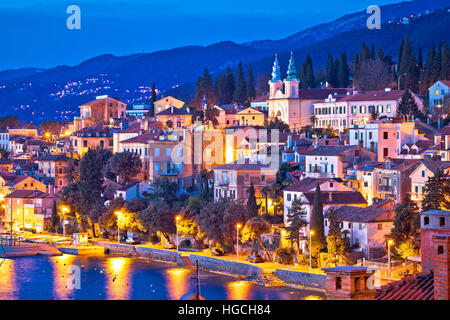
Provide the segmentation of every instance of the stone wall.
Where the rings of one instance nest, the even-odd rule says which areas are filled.
[[[218,272],[235,275],[239,275],[254,279],[261,277],[261,268],[254,265],[221,259],[218,259],[199,255],[191,254],[189,257],[192,265],[195,266],[197,259],[199,263],[199,267],[203,268],[209,271]]]
[[[115,243],[98,241],[91,241],[89,242],[96,246],[101,246],[105,248],[105,252],[108,248],[110,251],[110,253],[117,254],[126,254],[130,253],[133,249],[133,245]]]
[[[295,271],[288,270],[276,269],[274,275],[276,276],[287,284],[299,285],[307,288],[326,289],[326,275],[320,274],[303,272]]]
[[[152,260],[156,260],[176,263],[183,266],[183,262],[182,262],[180,253],[175,251],[166,250],[153,248],[142,246],[136,246],[136,251],[139,257],[144,257]]]

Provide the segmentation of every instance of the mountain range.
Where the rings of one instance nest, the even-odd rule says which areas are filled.
[[[9,115],[18,115],[23,119],[38,123],[44,120],[53,119],[69,121],[79,113],[77,106],[104,94],[120,98],[127,103],[137,103],[149,100],[151,84],[155,82],[159,91],[168,94],[174,94],[184,101],[192,97],[195,81],[206,67],[214,76],[221,73],[229,66],[234,69],[240,60],[245,65],[251,64],[255,76],[270,72],[274,54],[278,53],[283,72],[285,71],[290,52],[294,53],[298,68],[308,53],[312,56],[315,69],[324,66],[329,52],[336,56],[345,50],[350,60],[361,47],[362,42],[380,47],[395,59],[401,40],[408,34],[412,40],[415,48],[421,47],[424,51],[441,41],[450,41],[450,19],[450,0],[415,0],[391,5],[381,6],[381,29],[369,30],[366,26],[366,21],[369,15],[365,10],[344,16],[332,22],[321,24],[294,34],[286,38],[277,40],[261,40],[238,44],[230,41],[221,42],[207,46],[188,46],[149,53],[141,53],[119,57],[109,54],[95,57],[75,66],[59,66],[47,69],[30,68],[0,71],[0,116]]]

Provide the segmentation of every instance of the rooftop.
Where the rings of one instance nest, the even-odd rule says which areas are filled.
[[[384,286],[377,290],[375,296],[375,300],[434,300],[434,277],[432,272],[427,274],[416,274],[402,279]]]

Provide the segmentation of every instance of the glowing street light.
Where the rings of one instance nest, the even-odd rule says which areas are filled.
[[[390,273],[391,261],[391,257],[390,248],[393,243],[393,240],[388,240],[388,283],[390,283]]]
[[[313,234],[314,236],[314,232],[315,231],[311,230],[309,232],[309,272],[311,272],[312,266],[312,255],[311,246],[312,248],[311,243],[313,241],[311,241]]]
[[[181,218],[180,216],[176,216],[176,249],[178,253],[179,249],[179,238],[178,227],[178,223]]]
[[[118,243],[120,243],[120,234],[119,221],[121,217],[122,213],[123,212],[117,211],[115,213],[117,216],[117,221],[118,235],[117,233],[118,237]]]
[[[237,236],[236,243],[236,262],[238,262],[239,254],[239,243],[238,245],[239,237],[239,229],[242,227],[241,224],[237,224],[236,227]]]
[[[66,236],[65,220],[65,215],[70,211],[68,207],[63,207],[61,208],[63,215],[62,223],[63,225],[63,236]]]

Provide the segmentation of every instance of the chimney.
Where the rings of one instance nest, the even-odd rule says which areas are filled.
[[[332,192],[329,192],[329,201],[332,202],[333,201]]]
[[[349,266],[326,268],[322,269],[326,274],[326,300],[374,300],[375,292],[372,274],[376,271],[367,267]]]
[[[450,300],[450,286],[449,282],[450,272],[450,234],[439,234],[432,236],[433,247],[434,251],[433,255],[434,275],[434,300]]]

